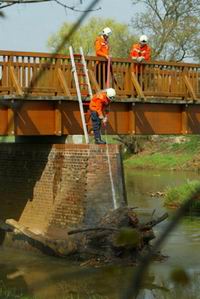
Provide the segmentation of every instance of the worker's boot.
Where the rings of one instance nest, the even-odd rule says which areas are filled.
[[[99,138],[96,138],[95,141],[96,144],[105,144],[107,143]]]

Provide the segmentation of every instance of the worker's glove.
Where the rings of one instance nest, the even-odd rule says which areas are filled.
[[[102,121],[105,125],[106,124],[108,120],[107,116],[105,116]]]
[[[104,127],[106,127],[108,119],[107,120],[107,116],[106,116],[102,119],[102,123]]]
[[[143,61],[144,61],[144,57],[142,56],[141,56],[137,58],[137,62],[140,63]]]
[[[134,61],[137,61],[138,57],[132,57],[133,62]]]

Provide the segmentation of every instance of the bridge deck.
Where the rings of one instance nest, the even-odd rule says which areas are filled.
[[[117,90],[117,101],[111,105],[108,133],[113,134],[187,134],[200,133],[200,65],[196,64],[175,63],[169,62],[156,62],[144,63],[139,69],[130,59],[113,59],[112,64],[114,77],[111,75],[111,86]],[[83,134],[74,81],[72,76],[70,58],[63,55],[54,55],[42,53],[35,53],[4,51],[0,51],[0,135],[56,135]],[[102,59],[95,57],[86,57],[93,93],[106,86],[106,62]],[[86,104],[89,98],[83,84],[82,90]],[[99,85],[96,80],[97,75],[101,80]],[[84,105],[86,112],[88,106]],[[83,83],[84,78],[80,78]],[[88,124],[90,130],[91,125]]]

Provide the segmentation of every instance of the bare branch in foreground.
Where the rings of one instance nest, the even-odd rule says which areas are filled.
[[[62,2],[58,0],[4,0],[0,1],[0,9],[3,9],[10,6],[18,4],[29,4],[46,2],[50,2],[54,1],[55,2],[59,5],[66,9],[68,9],[77,12],[85,12],[96,11],[101,9],[101,7],[94,9],[89,9],[91,10],[86,9],[86,10],[77,9],[75,5],[73,6],[67,5]],[[82,1],[79,3],[82,4]]]

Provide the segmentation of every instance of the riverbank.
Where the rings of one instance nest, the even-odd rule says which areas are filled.
[[[145,143],[143,139],[142,150],[136,154],[129,156],[124,162],[125,167],[130,167],[136,169],[143,169],[182,170],[190,170],[200,172],[200,135],[194,135],[192,136],[180,136],[176,137],[172,136],[167,137],[165,136],[153,136],[145,141]]]

